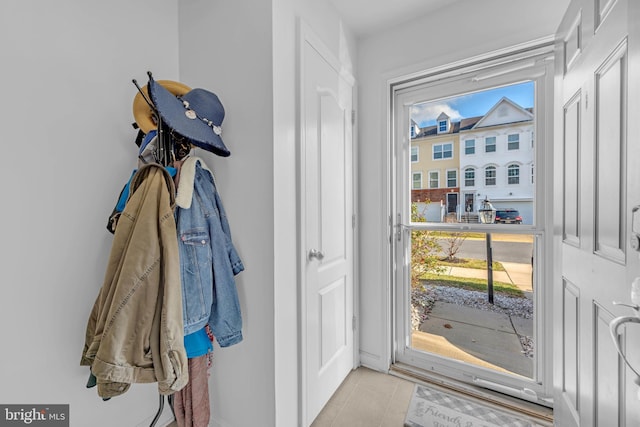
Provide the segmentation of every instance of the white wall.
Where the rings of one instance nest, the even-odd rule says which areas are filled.
[[[298,426],[298,310],[296,170],[296,28],[298,17],[302,18],[343,62],[344,68],[353,68],[349,52],[354,49],[355,41],[341,26],[335,10],[326,1],[288,0],[230,2],[194,0],[180,3],[180,74],[183,82],[211,89],[221,98],[227,113],[223,127],[223,137],[233,155],[227,159],[211,159],[230,220],[234,239],[247,269],[237,279],[245,324],[245,341],[229,349],[217,349],[211,379],[213,425],[224,426]]]
[[[226,349],[217,348],[210,382],[213,426],[295,426],[298,418],[296,226],[295,69],[296,17],[301,15],[350,70],[356,41],[343,29],[335,11],[326,2],[285,0],[244,2],[152,0],[106,2],[71,0],[55,1],[4,1],[0,7],[0,27],[5,99],[1,106],[5,154],[5,182],[2,221],[2,283],[0,299],[3,350],[0,360],[0,403],[70,403],[72,426],[148,426],[158,406],[156,385],[135,385],[125,395],[105,403],[85,385],[89,369],[79,366],[87,318],[102,281],[112,238],[104,227],[119,193],[137,162],[131,103],[136,91],[130,79],[146,84],[148,69],[159,79],[177,80],[217,92],[227,109],[223,136],[233,155],[225,159],[199,152],[215,171],[236,244],[247,269],[237,279],[245,325],[245,342]]]
[[[234,2],[197,0],[180,3],[180,73],[182,81],[196,87],[206,88],[218,94],[227,112],[223,124],[223,138],[232,155],[227,158],[208,156],[229,218],[234,242],[245,265],[245,271],[236,277],[244,323],[244,341],[229,348],[215,348],[210,383],[213,426],[274,425],[274,392],[274,254],[273,141],[271,7],[269,2]]]
[[[549,9],[557,8],[557,2],[464,2],[427,20],[360,41],[356,68],[356,42],[326,1],[282,0],[241,2],[155,0],[61,1],[7,0],[0,4],[0,50],[3,54],[4,101],[0,106],[5,164],[2,218],[0,312],[2,339],[0,403],[70,403],[72,426],[146,426],[157,409],[156,384],[134,386],[125,395],[104,403],[93,390],[84,389],[88,370],[79,364],[87,317],[102,281],[112,238],[104,226],[121,188],[136,163],[131,102],[135,93],[131,78],[146,84],[146,70],[152,70],[157,78],[179,80],[217,92],[227,109],[223,135],[233,155],[226,159],[206,156],[214,169],[231,223],[234,240],[248,269],[237,277],[245,326],[245,342],[225,350],[217,348],[211,382],[214,426],[287,426],[296,424],[297,386],[297,298],[295,206],[295,19],[300,15],[346,66],[359,69],[360,139],[360,229],[362,305],[361,336],[363,353],[372,366],[387,369],[389,320],[381,315],[388,305],[384,253],[385,170],[385,81],[389,78],[552,33],[556,25],[544,21]],[[453,20],[469,30],[450,35]],[[482,6],[500,10],[500,16],[487,15]],[[522,28],[518,16],[528,16],[529,27]]]
[[[387,81],[395,78],[554,34],[568,0],[516,1],[486,0],[481,2],[456,2],[426,18],[422,18],[389,31],[371,36],[359,41],[358,52],[360,123],[359,181],[360,201],[360,249],[361,323],[360,346],[362,364],[385,371],[390,363],[391,344],[389,311],[388,264],[388,197],[386,189],[388,174],[380,171],[388,171],[387,140]]]
[[[0,249],[0,333],[2,350],[0,357],[0,403],[70,404],[72,426],[127,426],[148,425],[158,406],[157,385],[136,385],[123,396],[103,402],[94,389],[85,389],[89,368],[79,366],[87,318],[102,282],[112,237],[104,227],[120,191],[136,164],[137,148],[134,144],[132,102],[136,90],[130,79],[135,78],[145,85],[147,69],[169,80],[178,78],[177,0],[55,1],[7,0],[0,3],[0,50],[2,57],[3,100],[0,104],[3,154],[3,181]]]

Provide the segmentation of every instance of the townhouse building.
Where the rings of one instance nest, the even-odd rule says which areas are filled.
[[[436,125],[421,128],[413,121],[411,127],[412,142],[411,147],[412,201],[420,203],[428,221],[477,221],[477,214],[484,200],[489,199],[495,208],[513,208],[519,210],[524,224],[531,224],[533,220],[534,180],[534,116],[532,110],[524,108],[503,96],[485,115],[453,121],[444,112],[437,116]]]

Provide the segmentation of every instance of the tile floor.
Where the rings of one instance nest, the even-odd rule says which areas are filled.
[[[414,388],[413,382],[366,368],[360,367],[350,373],[310,427],[402,427]]]
[[[362,366],[350,373],[314,421],[310,427],[403,427],[406,415],[416,383],[393,375],[382,373]],[[535,422],[542,426],[552,427],[552,409],[517,401],[532,414],[536,413],[542,418],[536,418]],[[502,396],[507,400],[515,400]],[[510,412],[503,408],[504,412]]]

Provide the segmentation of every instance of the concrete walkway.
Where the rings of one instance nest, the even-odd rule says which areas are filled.
[[[432,341],[437,347],[428,351],[470,363],[502,371],[512,372],[530,378],[533,373],[533,359],[525,355],[519,336],[533,336],[533,325],[531,319],[511,317],[506,314],[486,311],[450,303],[436,302],[428,318],[420,327],[420,331],[426,335],[423,339]]]
[[[521,336],[533,337],[533,320],[478,309],[471,307],[437,301],[433,307],[428,319],[420,326],[419,331],[414,331],[412,338],[412,347],[468,363],[504,372],[509,372],[531,378],[533,371],[533,359],[526,355],[520,340]],[[532,269],[530,264],[507,263],[502,262],[506,271],[493,271],[493,280],[514,284],[523,291],[528,298],[533,297],[532,278]],[[483,270],[454,267],[448,267],[447,274],[459,277],[487,278],[487,271]]]
[[[493,280],[513,284],[525,292],[533,292],[532,281],[532,266],[528,264],[501,262],[506,271],[493,271]],[[456,267],[446,267],[445,274],[460,277],[487,279],[487,270]]]

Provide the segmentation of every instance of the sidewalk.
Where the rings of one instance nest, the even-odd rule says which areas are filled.
[[[508,315],[455,304],[437,301],[433,307],[428,319],[420,325],[419,331],[414,331],[412,338],[412,346],[446,357],[499,371],[519,374],[530,378],[533,373],[533,359],[524,354],[520,338],[533,336],[533,320]],[[509,263],[502,262],[506,271],[493,271],[493,280],[514,284],[524,292],[526,297],[533,298],[532,279],[532,268],[530,264]],[[483,270],[454,267],[447,267],[446,274],[460,277],[487,278],[487,271]]]
[[[428,318],[413,335],[413,346],[428,343],[427,351],[479,366],[485,367],[504,372],[509,372],[528,377],[533,374],[533,360],[525,355],[520,340],[520,336],[533,336],[533,323],[531,319],[511,317],[506,314],[486,311],[450,303],[437,301],[434,306]]]
[[[493,271],[493,280],[512,284],[516,286],[526,293],[532,293],[532,266],[528,264],[501,262],[506,271]],[[487,271],[485,270],[456,267],[446,267],[445,274],[460,277],[487,279]]]

